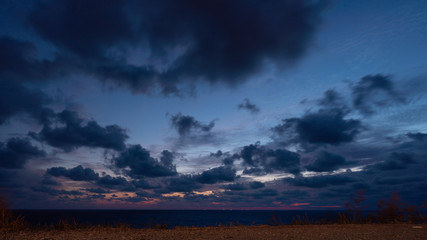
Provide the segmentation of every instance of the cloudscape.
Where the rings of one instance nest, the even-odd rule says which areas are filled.
[[[86,1],[80,0],[34,1],[2,1],[0,11],[0,193],[13,208],[61,209],[340,209],[362,189],[371,205],[397,191],[405,202],[421,206],[427,204],[427,45],[427,1],[408,1],[238,0],[201,1],[189,0],[129,1]]]

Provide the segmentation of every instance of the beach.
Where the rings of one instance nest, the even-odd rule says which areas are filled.
[[[153,228],[143,229],[137,229],[122,227],[93,227],[69,229],[64,230],[52,229],[23,230],[14,232],[0,232],[1,239],[15,239],[19,240],[32,239],[41,239],[45,240],[62,239],[136,239],[140,240],[157,239],[265,239],[403,239],[418,239],[423,240],[427,238],[427,224],[328,224],[326,225],[293,225],[271,226],[264,225],[256,226],[234,226],[226,227],[222,226],[214,227],[178,227],[171,229],[157,229]]]

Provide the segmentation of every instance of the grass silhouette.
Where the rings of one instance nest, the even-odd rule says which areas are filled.
[[[6,201],[4,198],[0,197],[0,231],[18,231],[27,228],[28,226],[26,222],[22,216],[14,216],[12,212],[8,210]]]
[[[349,202],[345,204],[347,210],[347,214],[343,214],[340,218],[340,223],[358,223],[362,224],[367,223],[416,223],[425,222],[427,219],[422,213],[417,206],[403,202],[400,196],[397,192],[393,192],[389,198],[390,199],[381,199],[377,204],[377,210],[369,212],[365,210],[370,206],[365,203],[365,191],[363,190],[357,192],[355,197]]]

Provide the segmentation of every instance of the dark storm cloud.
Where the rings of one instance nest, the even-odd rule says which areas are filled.
[[[222,199],[221,199],[214,195],[205,195],[190,193],[186,193],[184,197],[182,198],[189,202],[197,203],[208,202],[222,202]]]
[[[29,159],[34,158],[42,157],[46,155],[44,151],[39,149],[31,144],[28,138],[9,138],[6,143],[0,142],[0,168],[17,169],[25,168],[23,167]]]
[[[83,195],[83,193],[79,191],[71,190],[73,191],[63,190],[59,190],[45,186],[40,186],[36,187],[31,187],[32,190],[36,192],[39,192],[48,194],[54,196],[65,195],[69,195],[78,196]]]
[[[375,184],[384,185],[397,185],[404,184],[408,183],[421,182],[425,181],[425,179],[420,177],[409,177],[411,176],[400,177],[395,176],[395,177],[380,178],[376,178],[374,181]]]
[[[70,151],[79,147],[85,146],[86,147],[98,147],[116,150],[123,150],[125,147],[125,141],[128,137],[125,130],[116,125],[110,125],[103,127],[99,125],[96,121],[92,120],[88,121],[84,126],[84,119],[80,118],[77,112],[65,110],[56,115],[55,121],[64,125],[65,126],[55,126],[45,125],[41,131],[38,134],[34,133],[29,134],[39,141],[45,142],[54,147],[60,148],[66,151]]]
[[[54,62],[46,60],[39,60],[38,55],[38,50],[34,43],[27,41],[23,41],[3,36],[0,39],[0,79],[9,79],[15,81],[42,81],[55,73],[59,73],[59,69],[55,67]]]
[[[177,83],[193,80],[204,80],[212,83],[221,82],[234,85],[245,80],[250,75],[259,71],[264,61],[269,60],[282,66],[297,61],[307,52],[320,22],[320,15],[325,6],[324,1],[302,1],[298,0],[284,1],[230,1],[224,0],[211,2],[187,0],[137,1],[110,1],[100,4],[93,1],[39,1],[28,17],[28,22],[39,35],[56,46],[62,54],[66,54],[72,63],[83,71],[128,87],[134,92],[147,92],[156,86],[160,87],[163,93],[174,93],[178,92]],[[138,65],[128,64],[124,55],[142,45],[149,56]]]
[[[97,179],[96,184],[102,187],[104,187],[112,189],[117,189],[125,191],[130,191],[134,190],[134,188],[125,178],[120,176],[116,177],[113,177],[109,175],[105,175]]]
[[[43,92],[39,90],[27,88],[17,81],[9,80],[5,80],[0,78],[0,125],[4,124],[10,118],[17,115],[22,114],[27,114],[41,124],[45,124],[49,123],[49,120],[54,114],[52,110],[46,107],[46,105],[52,102],[52,99]]]
[[[135,178],[150,177],[157,177],[172,176],[177,174],[176,170],[176,166],[172,164],[173,159],[171,153],[167,151],[163,151],[160,161],[150,156],[150,152],[139,145],[130,145],[116,157],[111,160],[115,167],[122,170],[122,172],[126,174]],[[129,168],[128,170],[125,168]]]
[[[279,139],[283,137],[293,136],[293,138],[288,140],[295,143],[299,143],[304,146],[308,144],[319,145],[325,144],[336,145],[352,142],[356,136],[362,129],[362,125],[359,120],[351,119],[345,119],[346,114],[339,109],[321,109],[314,113],[307,113],[300,118],[294,118],[284,119],[283,123],[277,126],[272,129]]]
[[[342,187],[338,188],[329,188],[317,194],[317,198],[320,199],[328,199],[338,203],[341,204],[348,200],[352,201],[350,200],[356,195],[356,191],[354,191],[354,189]]]
[[[153,189],[160,188],[160,186],[158,185],[153,185],[146,181],[147,180],[141,179],[136,180],[132,181],[132,183],[136,188],[147,189]]]
[[[43,185],[56,186],[60,186],[61,184],[53,179],[52,178],[50,175],[45,174],[42,179],[41,184]]]
[[[245,198],[246,200],[245,201],[247,202],[252,200],[249,199],[262,199],[268,197],[275,197],[279,195],[278,191],[276,189],[266,188],[264,189],[252,191],[242,191],[238,189],[228,189],[232,191],[226,191],[223,193],[229,196],[234,196],[239,198],[234,199],[230,199],[224,200],[222,201],[227,201],[242,202],[241,198]]]
[[[273,189],[272,189],[266,188],[268,189],[263,189],[253,193],[248,194],[246,195],[254,198],[257,199],[261,199],[265,197],[271,197],[278,196],[278,194],[277,190]]]
[[[138,197],[151,198],[159,197],[159,195],[155,193],[151,193],[144,191],[137,191],[139,192],[135,192],[135,193]]]
[[[37,58],[37,50],[34,44],[26,41],[21,41],[6,37],[0,37],[0,125],[5,123],[11,117],[24,114],[28,115],[38,122],[42,124],[48,123],[50,117],[54,112],[45,106],[53,100],[43,92],[37,89],[32,89],[23,85],[22,81],[45,78],[52,69],[49,62],[45,61],[39,61]]]
[[[166,184],[165,188],[157,190],[154,191],[160,193],[183,192],[192,192],[192,191],[200,189],[203,185],[202,185],[196,180],[194,176],[190,175],[180,175],[166,180]]]
[[[232,167],[219,166],[221,167],[218,167],[207,170],[196,176],[196,178],[199,183],[206,184],[214,184],[220,182],[231,182],[235,180],[236,176],[236,170],[231,168]]]
[[[354,86],[352,88],[353,105],[355,109],[359,110],[362,114],[369,115],[375,113],[374,107],[383,107],[391,104],[392,103],[402,103],[406,100],[398,94],[394,88],[393,82],[391,81],[391,77],[379,74],[375,75],[368,75],[364,77]]]
[[[221,140],[216,134],[211,131],[215,125],[215,120],[212,121],[208,124],[204,124],[200,122],[191,116],[181,115],[183,114],[179,113],[171,116],[171,126],[176,129],[180,137],[174,140],[176,147],[181,147],[194,145],[217,144]]]
[[[8,187],[6,188],[15,187],[22,187],[21,184],[22,183],[17,182],[17,176],[18,178],[17,171],[14,169],[8,169],[0,168],[0,188]],[[1,198],[3,196],[1,195],[0,195]]]
[[[246,168],[243,170],[243,174],[250,175],[262,176],[267,174],[262,168],[256,167],[252,167],[250,168]]]
[[[110,191],[108,190],[106,190],[102,188],[85,188],[87,189],[83,189],[86,191],[92,193],[102,194],[105,193],[110,193]]]
[[[85,168],[80,165],[73,168],[68,169],[63,167],[54,167],[46,169],[46,175],[57,177],[65,177],[70,179],[74,181],[82,181],[91,182],[96,185],[102,187],[113,189],[117,189],[126,191],[130,191],[134,190],[134,186],[130,183],[123,177],[119,176],[117,177],[113,177],[109,175],[99,176],[100,175],[90,168]],[[100,188],[96,188],[99,190]]]
[[[426,163],[425,159],[427,159],[427,151],[425,150],[427,147],[427,134],[419,132],[417,133],[410,133],[406,134],[407,139],[400,143],[394,150],[395,152],[408,154],[412,157],[414,161],[421,163],[423,162]],[[401,164],[396,164],[399,165]]]
[[[215,153],[210,153],[210,157],[218,158],[222,158],[222,163],[226,166],[233,166],[235,160],[236,160],[240,158],[240,155],[236,153],[234,154],[230,154],[229,152],[225,152],[225,153],[220,150],[219,150]]]
[[[225,153],[220,150],[219,150],[215,153],[210,153],[210,157],[220,158],[221,157],[227,154],[228,153]]]
[[[419,142],[427,142],[427,134],[423,133],[408,133],[407,136],[412,139]]]
[[[241,183],[236,183],[225,185],[224,188],[225,189],[233,191],[241,191],[251,189],[257,189],[265,187],[265,184],[261,182],[257,181],[251,181],[253,182]]]
[[[257,189],[265,187],[265,184],[261,182],[257,181],[252,181],[254,182],[250,182],[249,185],[251,189]]]
[[[300,162],[300,158],[299,154],[284,149],[280,149],[272,150],[258,144],[252,144],[247,146],[244,146],[240,153],[241,158],[242,158],[245,165],[253,168],[249,169],[245,169],[245,173],[248,174],[253,171],[250,169],[261,169],[265,172],[268,173],[276,171],[289,172],[295,174],[299,173]]]
[[[224,159],[223,157],[222,163],[226,166],[231,166],[233,165],[235,160],[240,158],[241,157],[237,154],[233,154],[233,155],[225,157]]]
[[[72,180],[77,181],[91,181],[98,180],[100,175],[90,168],[83,168],[80,164],[79,166],[69,169],[67,169],[63,167],[53,167],[46,170],[46,174],[56,177],[66,177]]]
[[[246,184],[240,183],[232,183],[234,184],[229,184],[224,186],[224,189],[235,191],[241,191],[249,189],[244,185]]]
[[[287,199],[301,199],[301,198],[309,196],[309,193],[307,191],[295,190],[290,190],[282,192],[283,197],[285,197]]]
[[[101,199],[105,199],[105,195],[101,194],[95,194],[91,195],[87,195],[86,198],[88,200]]]
[[[389,157],[388,159],[382,162],[373,165],[372,167],[375,168],[382,170],[394,170],[403,169],[407,168],[408,165],[416,162],[414,160],[411,154],[405,153],[393,152]]]
[[[176,129],[181,137],[190,135],[193,132],[209,133],[214,126],[215,125],[214,121],[208,124],[203,124],[196,120],[194,117],[190,116],[185,116],[180,113],[177,114],[172,116],[171,119],[172,127]]]
[[[348,107],[346,103],[344,98],[337,92],[331,89],[324,92],[324,96],[320,99],[316,103],[323,108],[328,109],[338,109],[344,113],[348,113],[351,111]]]
[[[167,150],[163,150],[161,154],[160,161],[161,164],[165,166],[173,167],[173,164],[172,164],[175,158],[175,157],[174,153]]]
[[[285,183],[289,183],[295,186],[298,186],[312,188],[323,188],[328,186],[343,185],[350,183],[355,181],[356,180],[347,176],[333,175],[326,175],[324,176],[304,177],[290,178],[286,178],[284,179]]]
[[[28,19],[30,24],[41,36],[55,44],[57,47],[66,49],[72,53],[82,57],[95,58],[102,58],[108,48],[132,38],[131,30],[132,26],[124,11],[124,2],[115,0],[100,4],[98,2],[74,0],[68,1],[39,1],[33,11],[29,14]]]
[[[238,105],[238,109],[245,109],[252,113],[252,114],[256,114],[260,112],[260,111],[259,107],[254,104],[250,102],[250,100],[246,98],[246,99],[242,100],[244,101]]]
[[[347,165],[348,163],[344,157],[342,156],[331,153],[330,152],[322,151],[316,159],[312,164],[306,166],[306,169],[310,171],[320,172],[324,172],[333,171],[338,169],[343,166]]]
[[[155,192],[160,193],[183,192],[191,192],[199,189],[203,187],[203,184],[215,184],[221,182],[232,182],[239,176],[236,176],[236,170],[226,166],[222,166],[214,168],[201,172],[203,173],[192,175],[182,175],[176,176],[169,178],[163,180],[164,184],[163,188],[154,189]]]

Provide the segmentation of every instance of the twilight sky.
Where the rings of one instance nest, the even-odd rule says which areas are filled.
[[[363,189],[371,206],[397,191],[404,201],[421,206],[427,203],[427,9],[427,1],[405,0],[322,1],[318,0],[232,0],[204,1],[188,0],[124,1],[108,0],[102,1],[65,0],[49,1],[0,0],[0,192],[14,208],[64,208],[213,209],[319,209],[342,206]]]

